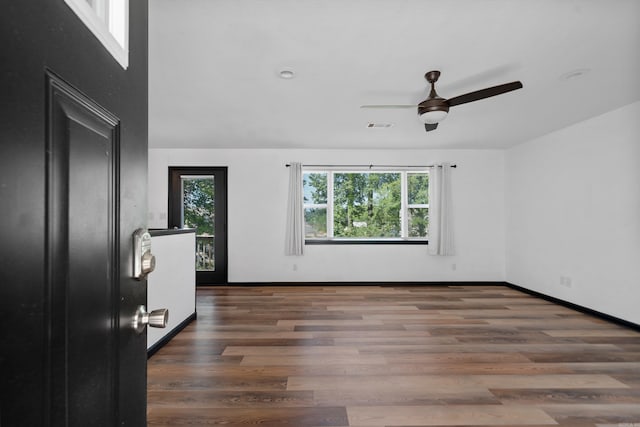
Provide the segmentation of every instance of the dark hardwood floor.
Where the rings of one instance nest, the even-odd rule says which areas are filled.
[[[385,287],[375,286],[301,287],[219,287],[198,289],[197,303],[198,319],[154,355],[148,362],[148,424],[152,425],[290,426],[294,427],[317,426],[540,426],[547,425],[640,427],[640,333],[502,286]]]

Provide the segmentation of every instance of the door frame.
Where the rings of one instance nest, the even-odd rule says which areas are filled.
[[[209,285],[226,284],[228,279],[227,220],[227,167],[215,166],[194,166],[182,167],[170,166],[168,170],[168,228],[181,228],[182,213],[181,208],[181,184],[180,177],[186,175],[200,176],[205,175],[214,175],[214,193],[215,215],[214,224],[216,232],[215,241],[215,262],[216,268],[214,272],[206,271],[196,272],[196,285]]]

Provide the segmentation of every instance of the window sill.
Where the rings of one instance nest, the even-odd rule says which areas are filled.
[[[349,245],[354,244],[383,245],[428,245],[428,240],[408,239],[305,239],[305,245]]]

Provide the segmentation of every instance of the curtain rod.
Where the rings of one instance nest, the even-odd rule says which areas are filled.
[[[303,164],[302,167],[313,167],[344,168],[363,168],[368,167],[369,169],[376,168],[423,168],[442,167],[442,165],[376,165],[372,164],[364,165],[346,165],[308,164]],[[453,164],[449,167],[457,168],[457,164]],[[290,164],[285,164],[286,167],[290,167]]]

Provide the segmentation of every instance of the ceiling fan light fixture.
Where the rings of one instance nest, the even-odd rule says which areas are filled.
[[[449,112],[442,110],[431,110],[433,111],[428,111],[421,114],[419,116],[420,121],[425,124],[435,124],[440,122],[444,120],[447,116]]]
[[[417,110],[420,121],[425,124],[436,124],[444,120],[447,116],[449,110],[449,106],[446,99],[440,98],[435,91],[433,86],[431,92],[428,98],[420,103]]]

